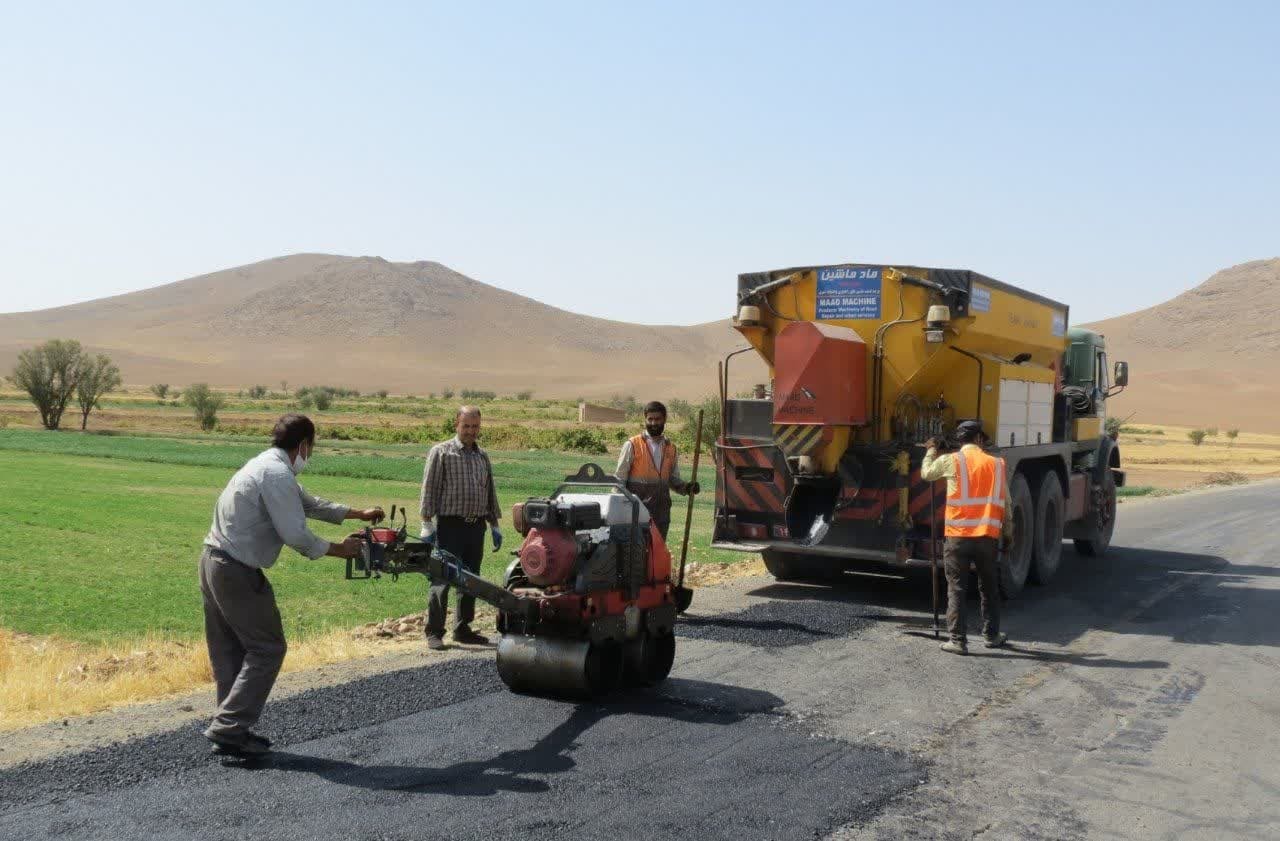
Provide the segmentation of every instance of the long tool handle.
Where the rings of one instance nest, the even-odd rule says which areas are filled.
[[[929,509],[930,523],[930,549],[931,585],[933,608],[933,629],[936,640],[940,635],[939,616],[939,588],[937,564],[936,515],[935,509],[936,487],[936,482],[930,482],[930,505]]]
[[[687,507],[685,528],[680,558],[679,576],[677,586],[682,588],[685,574],[685,567],[695,500],[695,494],[689,494]],[[698,469],[702,439],[703,423],[703,410],[699,410],[697,420],[697,428],[691,472],[691,482],[697,482]]]

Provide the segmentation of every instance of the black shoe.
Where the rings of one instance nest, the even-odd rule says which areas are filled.
[[[426,639],[427,647],[431,650],[441,650],[445,648],[444,642],[441,636],[437,634],[429,634]]]
[[[270,749],[273,743],[270,739],[257,733],[249,730],[246,735],[246,739],[255,741]]]
[[[212,744],[212,751],[215,755],[239,757],[247,757],[262,756],[270,753],[270,743],[260,738],[252,738],[248,735],[238,740],[232,740],[206,735]]]
[[[452,637],[454,641],[461,644],[480,645],[490,645],[489,638],[468,628],[459,628],[453,632]]]
[[[1004,633],[997,633],[997,635],[985,637],[984,642],[985,647],[990,648],[999,648],[1004,646],[1007,642],[1007,635]]]

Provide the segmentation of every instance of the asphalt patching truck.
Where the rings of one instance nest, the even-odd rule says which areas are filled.
[[[969,270],[855,263],[804,267],[739,275],[735,327],[750,345],[727,356],[719,375],[724,427],[717,445],[715,548],[761,553],[768,569],[777,579],[825,579],[851,568],[929,566],[940,557],[946,482],[929,483],[919,477],[926,439],[946,439],[960,420],[981,419],[995,453],[1006,459],[1010,478],[1012,537],[1001,566],[1001,588],[1013,597],[1030,581],[1044,585],[1056,574],[1067,538],[1082,554],[1101,555],[1108,549],[1116,519],[1116,488],[1124,485],[1120,448],[1106,432],[1107,400],[1128,384],[1127,363],[1109,364],[1103,335],[1070,326],[1068,306]],[[767,364],[771,382],[748,399],[728,396],[729,373],[736,355],[753,351]]]

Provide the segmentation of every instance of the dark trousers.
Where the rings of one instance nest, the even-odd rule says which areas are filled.
[[[966,586],[969,576],[969,569],[971,562],[977,572],[984,637],[992,638],[1000,632],[1000,611],[998,585],[998,542],[996,538],[979,537],[975,538],[947,538],[944,547],[944,570],[948,586],[947,626],[952,640],[966,640]]]
[[[665,542],[667,537],[670,525],[670,518],[668,517],[664,519],[654,518],[654,521],[660,534]]]
[[[483,555],[487,523],[482,517],[468,523],[464,518],[440,516],[437,520],[436,538],[439,548],[456,556],[470,572],[479,574]],[[444,582],[432,583],[429,590],[426,634],[443,637],[444,633],[450,584]],[[462,628],[467,628],[474,618],[475,608],[475,597],[460,594],[457,613],[450,629],[455,633]]]
[[[259,719],[283,662],[287,647],[273,590],[262,570],[243,565],[217,550],[206,546],[199,565],[200,584],[203,602],[207,646],[216,686],[217,711],[205,735],[238,742]]]

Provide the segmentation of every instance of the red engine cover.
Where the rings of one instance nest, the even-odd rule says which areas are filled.
[[[533,527],[528,533],[519,551],[519,557],[523,571],[531,583],[537,586],[545,587],[563,583],[571,573],[577,556],[577,544],[572,532],[556,529],[545,531]]]
[[[398,536],[397,530],[389,528],[373,528],[371,531],[374,541],[386,544],[394,544]]]

